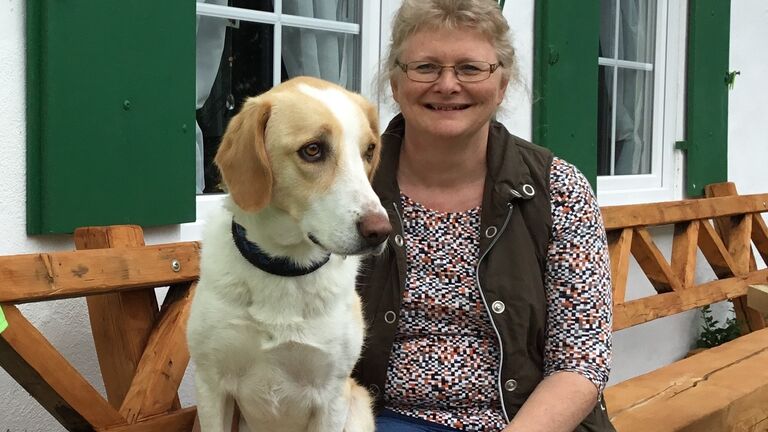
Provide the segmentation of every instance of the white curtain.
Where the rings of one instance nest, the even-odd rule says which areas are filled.
[[[224,47],[227,23],[226,19],[204,16],[197,16],[196,31],[196,109],[200,109],[205,103],[209,96],[218,72]],[[204,181],[203,150],[203,133],[196,122],[196,190],[198,194],[202,193],[205,186]],[[198,3],[208,3],[220,5],[226,5],[228,0],[197,0]]]
[[[614,174],[619,175],[650,173],[651,165],[653,102],[653,72],[622,67],[618,69],[617,79],[615,116],[616,120],[615,142],[616,156]],[[617,32],[601,32],[601,45],[607,50],[618,44],[618,59],[646,63],[654,63],[656,0],[620,0],[619,22]],[[615,20],[615,13],[607,13],[602,16],[603,21],[601,25],[603,29],[613,29],[615,21],[609,23],[604,20]],[[613,57],[614,52],[602,52],[605,57]],[[614,81],[608,78],[605,85],[612,86]],[[608,89],[607,95],[612,94],[612,89]]]
[[[307,75],[325,79],[349,88],[354,88],[354,73],[350,70],[349,63],[353,61],[353,35],[308,29],[296,28],[283,26],[282,49],[283,60],[289,77]],[[354,0],[283,0],[283,13],[293,15],[318,18],[336,21],[347,21],[342,18],[352,12],[350,3]]]

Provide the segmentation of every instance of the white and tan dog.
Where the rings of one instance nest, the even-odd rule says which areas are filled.
[[[377,116],[373,107],[360,96],[335,85],[313,78],[297,78],[282,84],[260,96],[247,100],[239,114],[231,120],[215,160],[230,194],[223,209],[208,221],[203,240],[200,278],[188,323],[189,350],[196,365],[195,377],[199,419],[203,432],[225,432],[235,401],[250,432],[266,431],[363,432],[375,430],[368,392],[349,378],[360,352],[364,330],[360,302],[354,288],[360,255],[381,252],[391,228],[386,213],[368,182],[376,167],[380,151]]]

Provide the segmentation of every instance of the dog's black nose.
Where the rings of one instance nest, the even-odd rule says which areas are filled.
[[[373,247],[377,246],[386,240],[392,229],[391,225],[388,218],[385,214],[375,213],[369,213],[365,215],[358,221],[357,226],[358,231],[363,238],[367,245]]]

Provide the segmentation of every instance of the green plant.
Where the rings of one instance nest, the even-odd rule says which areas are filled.
[[[698,338],[695,345],[699,348],[711,348],[735,339],[741,335],[740,325],[735,317],[731,317],[726,319],[724,326],[720,326],[720,322],[713,317],[711,307],[708,305],[701,308],[702,316],[704,321]]]

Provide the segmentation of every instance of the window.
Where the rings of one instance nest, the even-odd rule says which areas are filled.
[[[556,154],[575,164],[590,180],[597,191],[601,205],[676,199],[683,195],[683,185],[690,196],[701,195],[704,184],[726,180],[727,93],[723,78],[727,72],[730,1],[694,0],[687,2],[667,0],[602,0],[598,2],[558,2],[543,0],[536,3],[535,19],[533,136],[536,143],[551,148]]]
[[[674,176],[674,167],[678,162],[674,148],[675,142],[682,139],[682,95],[678,91],[678,83],[684,80],[684,57],[679,55],[684,45],[679,29],[684,28],[684,3],[664,0],[601,0],[598,68],[598,108],[597,189],[603,203],[618,203],[672,199],[679,195],[682,178]]]
[[[204,2],[197,0],[197,116],[196,159],[197,223],[182,227],[182,237],[193,238],[198,237],[201,223],[212,209],[219,206],[221,199],[220,178],[213,160],[227,123],[247,97],[257,95],[282,82],[299,75],[316,76],[370,96],[369,90],[379,55],[378,49],[362,50],[362,46],[378,46],[379,2],[364,2],[360,0],[211,0]]]
[[[197,184],[198,193],[221,193],[219,175],[212,161],[229,119],[237,112],[246,98],[260,94],[281,82],[300,75],[316,76],[339,84],[349,89],[359,91],[361,84],[360,0],[311,0],[307,1],[287,0],[280,1],[262,0],[218,0],[198,4],[197,11]]]

